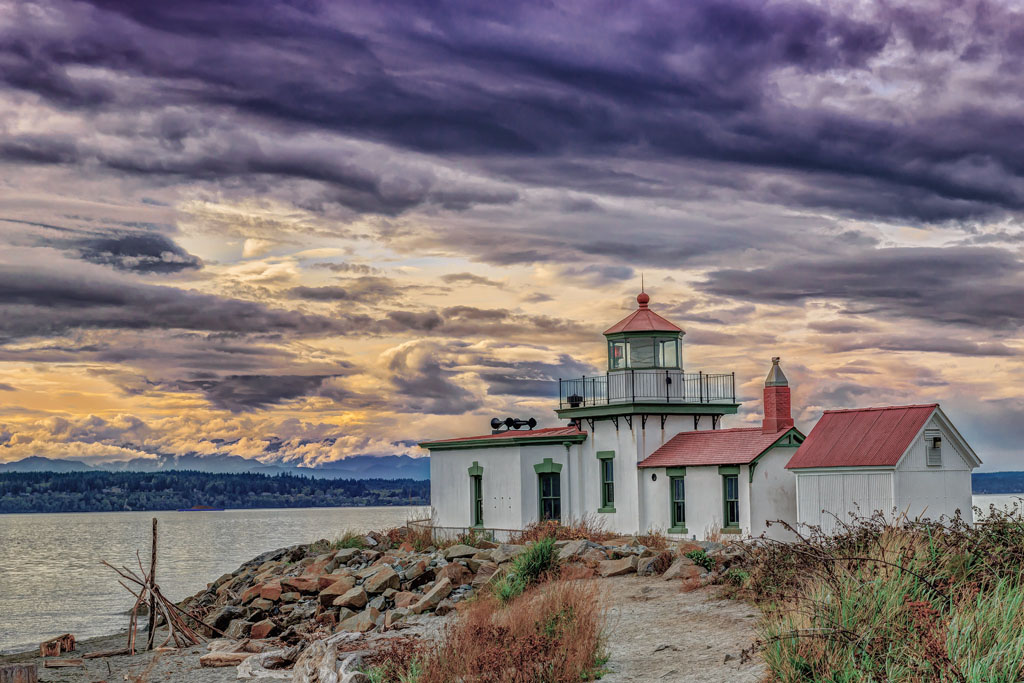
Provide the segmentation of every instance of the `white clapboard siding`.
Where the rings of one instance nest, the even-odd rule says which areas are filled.
[[[852,514],[859,516],[868,516],[877,511],[889,514],[893,509],[892,490],[892,474],[888,472],[867,472],[834,471],[825,473],[797,473],[799,502],[798,513],[800,523],[822,527],[825,532],[833,532],[839,520],[849,522]]]

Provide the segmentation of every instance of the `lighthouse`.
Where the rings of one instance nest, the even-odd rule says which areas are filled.
[[[785,464],[803,439],[789,415],[788,382],[783,396],[778,359],[773,360],[765,390],[766,402],[771,395],[773,413],[759,427],[725,429],[723,419],[738,412],[734,373],[684,367],[684,329],[653,310],[649,293],[640,291],[634,311],[603,331],[608,363],[603,374],[559,379],[558,404],[552,407],[561,425],[536,429],[523,420],[493,421],[491,433],[424,442],[419,444],[430,451],[433,522],[440,527],[486,530],[519,529],[541,520],[566,522],[596,515],[607,529],[627,534],[656,529],[677,537],[696,538],[723,533],[761,533],[767,519],[789,514],[794,506],[793,477],[785,471]]]

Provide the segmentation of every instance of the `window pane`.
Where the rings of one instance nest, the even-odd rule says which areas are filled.
[[[624,341],[611,341],[609,344],[609,367],[612,369],[620,369],[626,367],[626,345]]]
[[[680,477],[681,478],[673,478],[673,499],[677,501],[684,500],[684,479]]]
[[[671,368],[678,367],[677,344],[677,340],[673,339],[669,340],[661,340],[658,342],[657,363],[659,367],[669,367]]]
[[[629,367],[654,367],[654,340],[650,338],[640,338],[629,340]]]
[[[552,496],[556,497],[560,496],[560,478],[558,474],[549,474],[551,485]]]

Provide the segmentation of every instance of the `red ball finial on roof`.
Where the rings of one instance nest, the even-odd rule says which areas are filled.
[[[642,291],[637,297],[637,301],[640,308],[647,308],[649,303],[650,299],[649,295]]]

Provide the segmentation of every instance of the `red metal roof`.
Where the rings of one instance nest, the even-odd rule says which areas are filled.
[[[683,330],[663,317],[655,313],[648,308],[649,296],[642,291],[637,297],[638,309],[605,331],[604,335],[626,332],[641,332],[659,331],[679,333]]]
[[[914,405],[826,411],[786,466],[790,469],[822,467],[888,467],[895,466],[914,438],[920,431],[939,404]]]
[[[680,432],[673,437],[637,465],[641,468],[650,467],[676,467],[710,465],[725,465],[748,464],[791,430],[785,429],[765,435],[760,427]]]
[[[528,430],[508,430],[496,434],[462,437],[423,442],[419,445],[426,447],[432,445],[455,442],[477,440],[524,439],[543,437],[578,436],[588,434],[574,427],[557,427]]]

